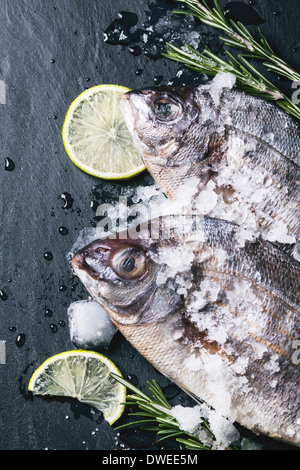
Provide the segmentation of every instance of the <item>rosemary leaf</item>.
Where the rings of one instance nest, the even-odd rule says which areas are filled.
[[[153,380],[152,384],[148,382],[149,386],[149,390],[160,405],[163,406],[168,409],[171,409],[171,407],[167,400],[166,399],[161,389],[155,380]]]
[[[243,24],[232,20],[228,21],[224,15],[219,5],[218,0],[214,0],[214,8],[210,8],[206,0],[176,0],[186,6],[189,10],[175,10],[173,14],[190,14],[209,26],[222,30],[226,35],[219,38],[226,46],[243,51],[236,58],[230,51],[226,51],[228,62],[224,61],[206,47],[202,53],[185,44],[179,47],[167,43],[167,49],[163,55],[168,58],[183,64],[194,71],[214,77],[219,72],[232,73],[236,78],[237,86],[247,92],[267,100],[273,101],[282,109],[294,117],[300,120],[300,107],[289,98],[248,60],[258,60],[267,71],[285,78],[294,83],[300,81],[300,74],[286,62],[275,54],[273,50],[262,31],[258,28],[259,36],[258,42]]]
[[[185,433],[179,431],[178,432],[170,433],[169,434],[159,438],[158,441],[159,442],[164,441],[162,440],[170,439],[174,437],[176,437],[176,438],[181,435]],[[159,432],[156,434],[160,435]],[[176,439],[177,441],[179,440],[177,439]]]
[[[142,420],[132,421],[132,422],[121,425],[113,429],[118,430],[119,430],[134,426],[138,425],[139,426],[143,423],[148,422],[148,423],[152,422],[152,424],[155,420],[151,419],[153,420],[148,419],[150,420]]]
[[[177,442],[181,443],[185,445],[186,449],[191,450],[210,450],[210,447],[204,445],[197,441],[192,439],[187,439],[179,438],[178,437]]]

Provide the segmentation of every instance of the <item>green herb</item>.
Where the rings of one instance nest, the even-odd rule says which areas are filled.
[[[167,400],[162,390],[155,380],[148,382],[149,390],[152,395],[152,399],[128,381],[118,375],[111,373],[112,376],[126,387],[134,393],[128,394],[125,405],[138,407],[138,412],[128,413],[128,416],[136,416],[140,419],[119,426],[114,430],[119,430],[133,426],[138,426],[142,429],[157,432],[158,442],[174,437],[177,442],[185,446],[186,449],[195,450],[210,450],[215,440],[215,438],[207,423],[204,419],[199,428],[205,431],[208,439],[212,445],[202,443],[199,437],[181,430],[177,421],[171,413],[172,407]]]
[[[300,81],[300,75],[288,64],[276,55],[261,30],[258,29],[260,38],[258,42],[241,22],[227,21],[219,5],[217,0],[214,0],[215,5],[214,9],[209,7],[206,0],[176,0],[186,5],[190,10],[175,10],[173,14],[190,14],[210,26],[221,30],[227,34],[219,38],[226,45],[244,52],[235,56],[230,51],[226,51],[227,60],[222,60],[206,46],[202,53],[189,45],[178,47],[168,43],[167,50],[163,55],[172,60],[182,63],[191,69],[210,76],[214,76],[221,71],[233,74],[236,78],[236,83],[239,88],[254,95],[270,101],[274,101],[280,107],[288,113],[300,120],[300,107],[296,104],[276,86],[261,73],[250,61],[259,60],[267,70],[294,82]]]

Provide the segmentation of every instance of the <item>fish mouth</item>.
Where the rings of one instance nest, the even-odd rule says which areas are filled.
[[[109,266],[111,253],[114,248],[109,246],[108,243],[103,240],[96,240],[91,243],[78,251],[74,254],[71,261],[71,265],[73,269],[76,273],[80,273],[85,272],[88,276],[94,280],[99,281],[101,276],[99,268],[101,266]]]
[[[83,272],[87,274],[90,277],[95,280],[99,280],[99,273],[98,273],[86,262],[84,253],[82,251],[78,251],[72,258],[71,263],[74,272],[78,274]]]
[[[140,98],[145,93],[136,91],[130,91],[122,95],[119,102],[120,107],[127,125],[128,125],[128,121],[129,117],[132,117],[135,122],[136,113],[137,114],[139,110],[139,107],[134,104],[134,97]]]
[[[120,108],[122,113],[129,132],[132,137],[134,138],[135,132],[134,128],[135,122],[135,117],[138,110],[134,105],[132,101],[130,96],[130,92],[126,92],[121,98],[119,102]]]
[[[131,106],[129,93],[131,92],[126,92],[126,93],[122,95],[119,102],[122,112],[127,110],[128,109],[128,105]]]
[[[133,141],[134,146],[139,153],[142,160],[149,170],[146,159],[152,157],[152,153],[148,146],[145,144],[138,134],[136,129],[140,111],[139,107],[134,103],[134,99],[140,97],[140,93],[132,91],[124,94],[121,98],[119,102],[120,108],[125,122],[130,135]]]

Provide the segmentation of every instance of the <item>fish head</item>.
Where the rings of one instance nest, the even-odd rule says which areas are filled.
[[[193,87],[187,87],[183,88],[175,87],[154,87],[140,90],[131,91],[123,95],[121,99],[120,104],[126,123],[137,147],[146,164],[152,159],[156,159],[158,163],[162,163],[159,158],[162,156],[168,157],[170,150],[177,148],[181,138],[190,127],[193,121],[197,118],[197,114],[193,94]]]
[[[181,296],[166,286],[158,286],[156,281],[158,273],[162,269],[161,265],[153,260],[153,254],[156,250],[156,243],[150,240],[138,239],[134,240],[129,237],[125,240],[117,236],[116,240],[110,238],[96,240],[73,255],[71,263],[74,271],[91,295],[106,311],[110,316],[111,320],[118,326],[123,325],[135,325],[153,323],[168,315],[181,304]]]
[[[195,163],[201,162],[206,159],[209,152],[210,137],[211,133],[208,127],[207,108],[212,107],[208,93],[201,92],[201,87],[197,86],[173,87],[156,87],[130,91],[122,96],[120,104],[126,124],[136,147],[147,168],[166,195],[172,199],[177,191],[190,173],[194,175],[197,170]]]

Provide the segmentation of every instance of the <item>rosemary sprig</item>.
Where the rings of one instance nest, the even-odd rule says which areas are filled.
[[[219,72],[229,72],[235,76],[237,86],[247,92],[265,99],[276,102],[277,105],[290,114],[300,120],[300,107],[295,103],[275,85],[262,74],[248,59],[260,61],[268,72],[275,73],[293,82],[300,82],[300,75],[288,64],[276,55],[263,33],[259,28],[260,41],[257,41],[243,24],[232,20],[227,21],[219,5],[218,0],[214,0],[215,8],[210,8],[206,0],[176,0],[186,5],[191,10],[175,10],[174,14],[190,14],[209,26],[222,30],[227,36],[219,36],[224,44],[243,52],[236,57],[229,51],[225,51],[229,61],[221,59],[207,47],[201,53],[189,45],[184,45],[180,48],[168,43],[167,50],[163,55],[172,60],[179,62],[196,71],[207,75],[214,76]]]
[[[148,382],[149,390],[152,395],[152,399],[128,381],[117,375],[112,373],[110,375],[134,393],[128,394],[125,405],[137,406],[138,410],[137,412],[128,413],[128,416],[135,416],[141,418],[119,426],[114,429],[119,430],[133,426],[138,426],[145,430],[157,432],[158,442],[174,437],[177,442],[185,446],[186,449],[195,450],[210,450],[214,442],[214,436],[207,423],[204,419],[201,424],[202,428],[210,439],[211,445],[201,442],[198,436],[190,434],[185,431],[181,430],[177,421],[174,417],[171,412],[172,407],[167,400],[160,387],[155,380]]]

